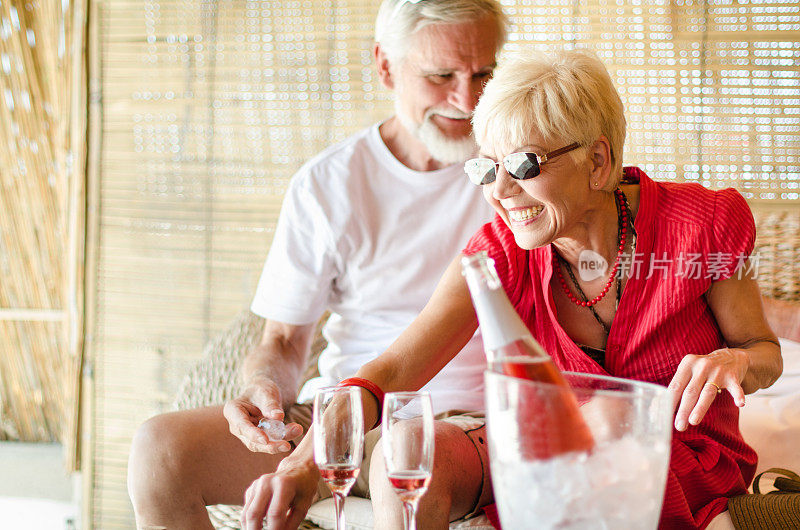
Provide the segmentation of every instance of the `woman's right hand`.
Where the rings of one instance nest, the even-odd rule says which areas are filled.
[[[263,475],[254,481],[247,490],[241,517],[241,522],[243,530],[262,530],[263,520],[267,517],[267,527],[273,530],[296,530],[301,523],[314,500],[320,476],[317,466],[307,458],[297,458],[293,455],[282,460],[275,472]]]
[[[283,421],[284,413],[278,388],[272,380],[264,376],[258,376],[253,378],[248,382],[239,396],[229,401],[224,405],[223,413],[229,425],[230,432],[240,440],[250,451],[274,454],[288,452],[291,448],[288,441],[300,436],[304,430],[299,424],[293,423],[286,424],[286,433],[283,440],[270,440],[266,433],[258,427],[259,421],[263,418],[273,419]]]

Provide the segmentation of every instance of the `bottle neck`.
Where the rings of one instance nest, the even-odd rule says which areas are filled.
[[[463,273],[466,279],[479,322],[485,350],[495,350],[520,339],[532,339],[531,335],[507,297],[494,267],[493,261],[482,252],[462,259]]]

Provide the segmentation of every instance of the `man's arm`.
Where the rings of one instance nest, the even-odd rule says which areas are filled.
[[[224,411],[231,433],[236,435],[251,451],[273,453],[290,451],[288,441],[302,434],[302,429],[298,424],[290,423],[283,441],[271,441],[257,425],[262,418],[283,420],[285,410],[294,403],[301,376],[308,360],[315,324],[295,325],[267,320],[261,341],[244,359],[240,377],[242,390],[236,398],[225,404]]]
[[[311,343],[316,324],[298,325],[288,324],[267,319],[261,341],[247,356],[244,360],[240,375],[244,387],[254,381],[265,378],[271,380],[277,385],[281,398],[281,408],[285,409],[295,403],[301,376],[306,366],[309,356]]]

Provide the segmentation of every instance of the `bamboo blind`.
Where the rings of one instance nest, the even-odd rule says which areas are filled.
[[[85,73],[83,60],[84,16],[83,2],[27,2],[20,0],[5,0],[0,3],[0,209],[0,397],[0,440],[47,441],[61,440],[67,446],[70,463],[74,464],[77,423],[77,385],[81,359],[82,313],[83,186],[84,182]]]
[[[129,528],[133,522],[125,487],[125,469],[131,434],[145,418],[167,409],[183,372],[199,356],[203,343],[249,303],[268,248],[287,181],[300,164],[326,146],[392,113],[391,96],[379,88],[370,57],[376,0],[172,0],[106,0],[97,4],[98,60],[92,79],[100,89],[100,144],[96,188],[97,235],[91,239],[93,260],[89,355],[94,370],[91,474],[89,521],[99,528]],[[528,40],[541,46],[563,42],[595,47],[608,64],[623,94],[630,120],[626,162],[639,164],[656,178],[697,181],[711,187],[734,185],[753,200],[787,204],[797,200],[800,175],[798,119],[800,115],[800,20],[793,2],[551,1],[503,1],[515,22],[509,50]]]

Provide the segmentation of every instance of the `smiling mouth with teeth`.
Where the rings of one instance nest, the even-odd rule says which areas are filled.
[[[514,222],[523,222],[529,220],[538,216],[543,211],[544,207],[542,206],[528,208],[510,211],[508,211],[509,219]]]

